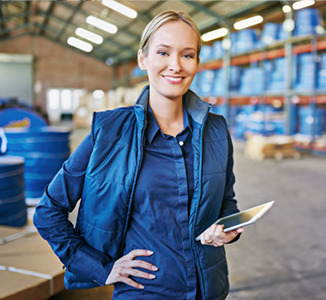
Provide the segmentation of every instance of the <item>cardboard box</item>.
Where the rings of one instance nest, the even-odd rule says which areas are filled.
[[[259,135],[253,135],[248,138],[245,149],[245,156],[250,159],[258,161],[268,158],[274,158],[278,160],[285,158],[285,157],[300,158],[300,153],[294,149],[294,141],[292,137],[288,136],[271,136],[267,137]]]
[[[42,239],[36,231],[10,241],[5,242],[1,239],[12,236],[18,233],[25,232],[28,227],[20,229],[0,226],[0,300],[40,300],[47,299],[65,289],[63,282],[64,272],[62,264],[53,252],[47,242]]]

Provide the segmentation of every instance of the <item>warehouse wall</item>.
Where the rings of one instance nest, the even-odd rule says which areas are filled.
[[[35,56],[35,80],[37,83],[35,106],[41,106],[44,113],[46,106],[46,90],[49,88],[84,88],[91,92],[98,88],[108,92],[111,87],[113,72],[112,68],[99,61],[95,60],[68,48],[61,46],[41,37],[34,37],[27,36],[0,43],[0,52],[4,53],[13,54],[17,53],[22,54],[31,54]]]

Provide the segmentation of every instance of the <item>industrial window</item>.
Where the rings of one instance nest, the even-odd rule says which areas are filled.
[[[47,111],[50,122],[59,122],[62,118],[63,115],[72,115],[78,107],[80,103],[80,99],[85,95],[86,91],[83,89],[48,89],[47,94]]]

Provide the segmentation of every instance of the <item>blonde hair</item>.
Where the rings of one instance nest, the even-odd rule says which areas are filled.
[[[201,35],[199,30],[197,26],[191,18],[187,13],[181,11],[177,12],[178,11],[168,10],[170,11],[165,11],[159,14],[152,19],[147,25],[142,33],[142,37],[140,43],[140,49],[144,57],[148,55],[148,50],[151,39],[155,32],[164,24],[171,21],[177,21],[181,20],[190,26],[194,31],[197,37],[198,42],[197,45],[197,60],[199,63],[199,55],[201,48],[202,44]]]

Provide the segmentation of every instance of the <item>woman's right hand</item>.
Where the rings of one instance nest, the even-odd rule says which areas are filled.
[[[139,289],[143,289],[145,287],[133,280],[128,276],[133,276],[148,279],[154,279],[156,276],[152,274],[144,272],[133,268],[140,268],[147,269],[153,271],[157,271],[158,269],[156,266],[144,261],[140,260],[135,260],[136,257],[141,256],[151,256],[153,253],[153,251],[138,249],[137,250],[133,250],[126,255],[122,257],[115,262],[111,271],[107,279],[105,284],[108,285],[113,284],[117,282],[123,282],[126,284]]]

